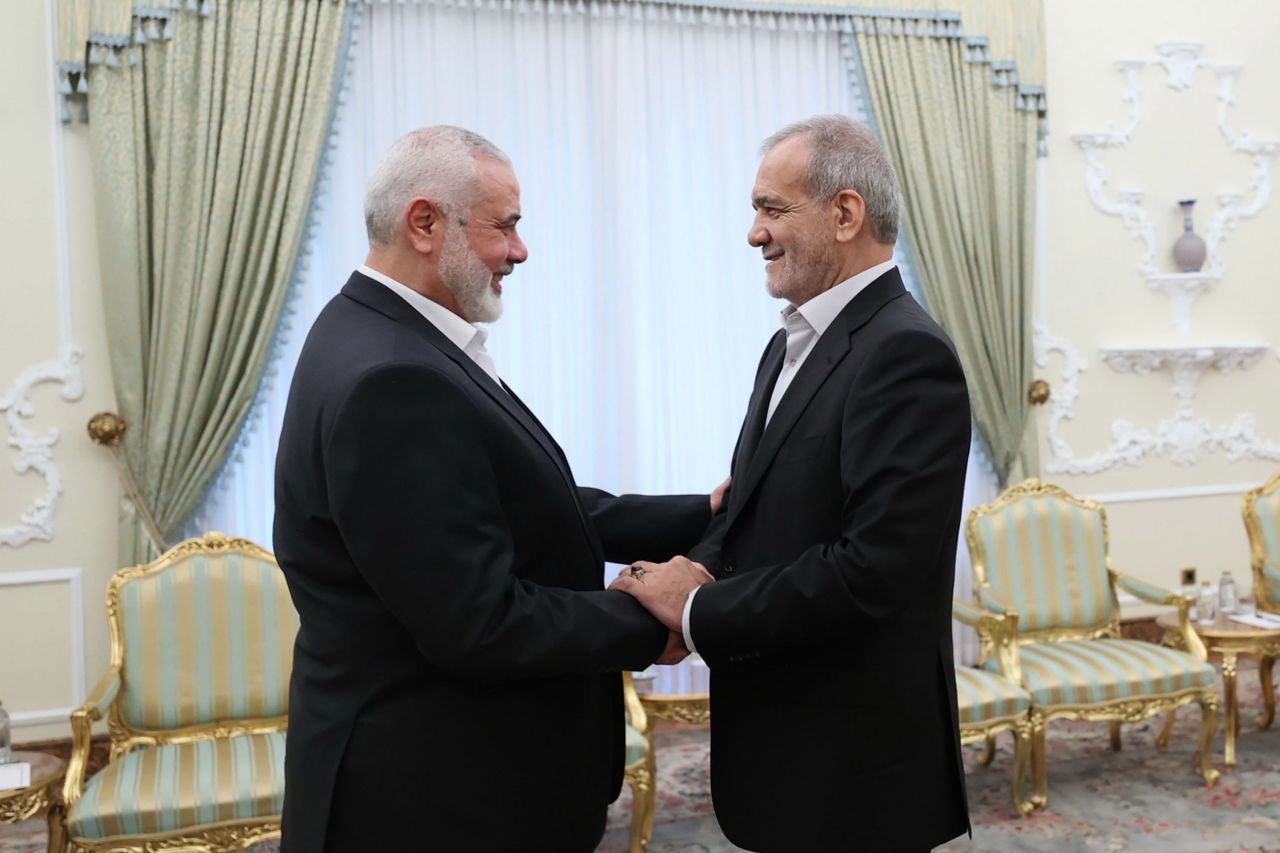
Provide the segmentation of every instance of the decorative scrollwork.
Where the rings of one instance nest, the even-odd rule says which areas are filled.
[[[33,540],[50,541],[53,537],[56,508],[63,491],[61,474],[53,459],[53,448],[59,439],[60,431],[53,427],[40,434],[27,429],[22,420],[35,414],[29,395],[39,385],[52,382],[61,384],[60,398],[72,403],[83,396],[83,382],[79,364],[82,352],[74,346],[66,346],[56,359],[36,365],[21,373],[7,393],[0,397],[0,412],[4,413],[8,434],[8,444],[18,452],[12,466],[19,475],[35,470],[45,481],[46,487],[43,496],[37,497],[15,526],[0,528],[0,545],[19,547]]]
[[[41,813],[51,805],[50,785],[44,785],[38,788],[22,790],[20,793],[0,799],[0,824],[10,824],[25,820]]]
[[[114,853],[166,853],[170,851],[209,849],[224,851],[240,851],[280,835],[280,825],[277,820],[253,824],[217,826],[202,830],[171,835],[156,838],[112,839],[109,846],[95,846],[87,839],[73,839],[70,845],[73,853],[99,853],[108,849]]]
[[[704,696],[676,697],[657,697],[642,695],[641,700],[648,714],[652,717],[689,724],[707,724],[710,720],[710,710],[709,699]]]

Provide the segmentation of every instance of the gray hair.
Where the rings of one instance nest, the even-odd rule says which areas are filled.
[[[414,130],[394,142],[372,174],[367,185],[364,203],[366,227],[371,245],[385,246],[395,241],[406,206],[415,198],[428,198],[435,202],[445,214],[456,218],[463,223],[476,199],[479,182],[478,157],[485,157],[510,166],[510,160],[497,146],[478,134],[462,128],[441,125]]]
[[[826,201],[845,189],[853,189],[863,198],[872,235],[881,244],[892,245],[897,239],[902,201],[898,181],[887,153],[869,128],[843,115],[818,115],[786,126],[764,141],[760,154],[765,155],[782,142],[795,136],[804,136],[809,145],[807,175],[808,193],[813,198]]]

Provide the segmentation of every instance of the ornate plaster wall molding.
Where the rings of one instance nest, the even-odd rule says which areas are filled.
[[[67,401],[79,400],[83,394],[82,378],[78,364],[82,354],[76,347],[67,347],[56,359],[36,365],[23,371],[9,390],[0,400],[0,410],[4,415],[9,435],[8,444],[17,451],[12,467],[19,475],[34,471],[43,477],[46,485],[44,494],[36,498],[29,510],[22,514],[17,525],[0,528],[0,544],[18,547],[34,539],[52,540],[56,505],[63,491],[62,479],[53,457],[53,448],[59,437],[59,430],[51,428],[42,433],[36,433],[26,427],[21,419],[34,415],[34,408],[29,399],[32,390],[43,383],[54,382],[61,384],[60,396]]]
[[[1103,361],[1116,372],[1144,375],[1167,369],[1172,377],[1172,392],[1177,401],[1174,415],[1159,422],[1152,431],[1121,418],[1112,423],[1110,446],[1087,457],[1079,457],[1061,434],[1061,423],[1075,418],[1075,404],[1079,394],[1079,376],[1089,365],[1070,341],[1051,335],[1043,324],[1036,324],[1035,359],[1039,368],[1047,368],[1050,354],[1059,353],[1063,358],[1062,374],[1053,396],[1048,430],[1051,458],[1046,465],[1047,472],[1085,475],[1123,466],[1138,466],[1149,456],[1164,457],[1181,466],[1193,465],[1210,452],[1223,452],[1232,462],[1246,457],[1280,462],[1280,445],[1258,436],[1254,414],[1241,413],[1230,424],[1215,424],[1196,414],[1193,405],[1200,380],[1209,369],[1224,373],[1236,370],[1248,370],[1258,365],[1272,348],[1263,344],[1179,347],[1113,347],[1101,349]]]
[[[1228,109],[1235,103],[1233,88],[1243,66],[1214,63],[1201,58],[1202,44],[1184,42],[1159,44],[1153,56],[1119,61],[1116,66],[1126,80],[1121,100],[1129,105],[1129,117],[1123,128],[1110,123],[1106,130],[1073,135],[1072,140],[1084,150],[1086,166],[1085,182],[1089,198],[1102,213],[1119,219],[1125,230],[1144,246],[1137,269],[1149,286],[1170,296],[1175,327],[1182,336],[1189,334],[1191,311],[1196,298],[1217,283],[1225,269],[1219,246],[1241,221],[1256,216],[1269,201],[1271,190],[1271,162],[1280,151],[1280,140],[1255,140],[1249,131],[1233,129],[1228,120]],[[1161,273],[1155,263],[1156,241],[1155,228],[1142,205],[1143,191],[1134,188],[1108,193],[1111,180],[1105,157],[1107,150],[1128,146],[1141,121],[1142,71],[1156,66],[1164,70],[1168,87],[1180,92],[1193,87],[1200,70],[1208,70],[1216,79],[1218,108],[1216,122],[1230,152],[1250,156],[1254,166],[1247,186],[1253,195],[1246,202],[1241,193],[1218,193],[1218,207],[1206,230],[1207,259],[1203,272],[1183,274]]]
[[[20,517],[16,525],[0,526],[0,545],[19,547],[33,540],[49,541],[53,538],[56,508],[63,491],[62,479],[52,453],[60,433],[55,427],[38,434],[27,428],[23,420],[36,414],[29,396],[38,385],[52,382],[61,384],[60,398],[70,402],[83,397],[83,380],[79,365],[82,353],[73,340],[72,329],[70,279],[70,232],[68,220],[63,128],[59,119],[58,94],[51,78],[50,87],[55,245],[57,253],[59,346],[55,357],[23,370],[0,400],[8,433],[7,445],[17,450],[12,466],[19,476],[33,470],[45,480],[45,490]],[[49,3],[46,7],[46,27],[50,56],[55,55],[54,38],[57,31],[53,8],[57,4]]]

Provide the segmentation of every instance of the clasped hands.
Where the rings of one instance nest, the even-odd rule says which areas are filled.
[[[664,563],[637,562],[623,570],[608,588],[625,592],[636,598],[649,612],[670,630],[667,645],[657,663],[669,665],[679,662],[690,654],[683,641],[682,620],[686,600],[693,590],[714,580],[705,567],[682,556],[678,556]]]

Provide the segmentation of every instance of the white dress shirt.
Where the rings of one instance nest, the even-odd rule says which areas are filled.
[[[462,351],[501,387],[503,387],[492,358],[484,347],[487,336],[486,331],[468,322],[461,317],[418,292],[384,274],[362,264],[356,271],[382,284],[405,300]]]
[[[781,313],[782,325],[786,332],[786,350],[782,367],[774,386],[766,416],[766,427],[793,380],[821,336],[855,296],[882,275],[895,267],[896,263],[891,259],[860,272],[798,306],[788,305]],[[690,631],[690,618],[693,599],[698,589],[694,589],[686,599],[682,616],[682,629],[684,644],[691,653],[696,653]]]

